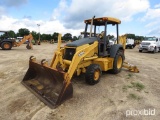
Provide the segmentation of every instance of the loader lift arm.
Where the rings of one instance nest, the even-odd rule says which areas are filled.
[[[61,63],[62,68],[66,66],[64,65],[67,64],[69,65],[69,68],[67,72],[66,73],[64,79],[65,77],[66,82],[70,82],[74,73],[76,70],[78,66],[81,62],[81,61],[85,61],[85,57],[88,53],[89,55],[89,52],[93,50],[97,47],[98,43],[99,42],[96,42],[91,45],[87,45],[81,49],[76,52],[72,60],[73,61],[69,61],[62,58],[63,57],[61,51],[60,53],[61,48],[60,50],[61,40],[61,34],[59,34],[58,39],[57,52],[56,50],[55,55],[52,60],[50,67],[55,69],[58,67],[56,67],[59,61],[60,65]],[[99,56],[95,55],[91,57],[93,57],[93,59],[98,58],[98,57]],[[89,59],[92,60],[92,58]]]

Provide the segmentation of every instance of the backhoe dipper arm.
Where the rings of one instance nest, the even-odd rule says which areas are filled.
[[[22,44],[27,40],[29,41],[30,45],[31,46],[32,46],[31,43],[32,45],[31,40],[33,40],[33,38],[32,34],[29,34],[29,35],[22,37],[24,38],[20,41],[22,42],[18,42],[17,41],[16,46],[20,46]]]
[[[132,72],[139,73],[139,69],[137,68],[138,67],[127,62],[124,62],[123,65],[123,67],[128,69],[128,70]]]

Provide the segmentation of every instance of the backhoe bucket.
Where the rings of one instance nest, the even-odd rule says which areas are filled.
[[[138,67],[127,62],[124,62],[123,65],[123,67],[128,69],[128,70],[132,72],[139,73],[139,69],[137,68]]]
[[[69,83],[69,84],[65,82],[64,77],[65,73],[63,72],[61,72],[55,69],[49,68],[51,67],[44,66],[35,62],[30,61],[29,64],[29,68],[23,80],[22,79],[22,84],[25,86],[32,92],[41,100],[51,108],[55,108],[56,107],[62,103],[67,99],[71,98],[73,94],[73,88],[71,83]]]

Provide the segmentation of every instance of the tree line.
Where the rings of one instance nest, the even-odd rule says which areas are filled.
[[[127,35],[127,39],[128,38],[136,40],[140,40],[140,41],[144,40],[145,37],[143,36],[136,36],[135,34],[131,34],[129,33],[125,35]]]
[[[39,32],[31,31],[31,33],[28,29],[24,28],[20,28],[16,34],[14,31],[10,30],[9,33],[10,37],[14,38],[18,37],[22,37],[29,34],[30,32],[34,38],[34,40],[39,40],[39,35],[40,35],[40,39],[43,40],[53,40],[57,41],[58,39],[58,34],[60,33],[55,32],[52,34],[41,34]],[[62,36],[62,40],[69,41],[69,40],[73,40],[73,41],[78,39],[78,37],[76,36],[72,36],[72,35],[71,33],[67,33]],[[127,35],[127,39],[128,38],[136,40],[140,40],[140,41],[144,40],[145,37],[143,36],[137,36],[134,34],[129,33],[125,35]],[[111,39],[115,37],[113,35],[109,35],[107,36]]]
[[[31,33],[34,39],[35,40],[39,40],[39,36],[40,36],[40,40],[50,40],[48,41],[53,40],[57,41],[58,39],[58,34],[60,33],[55,32],[52,34],[40,34],[39,32],[33,31],[30,32],[28,29],[24,28],[20,28],[16,34],[14,31],[10,30],[8,33],[11,38],[13,38],[22,37],[29,34],[30,33]],[[71,33],[67,33],[62,36],[62,40],[68,41],[71,40],[77,40],[78,39],[77,36],[72,36],[72,34]]]

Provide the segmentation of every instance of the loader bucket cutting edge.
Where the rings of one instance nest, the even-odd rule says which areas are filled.
[[[64,81],[64,72],[61,72],[55,69],[53,69],[49,67],[43,66],[37,63],[30,61],[29,64],[29,68],[27,72],[22,81],[22,84],[27,88],[34,94],[42,101],[46,104],[51,108],[55,108],[56,107],[62,103],[66,100],[72,97],[73,95],[73,88],[71,83],[70,82],[68,86]]]

